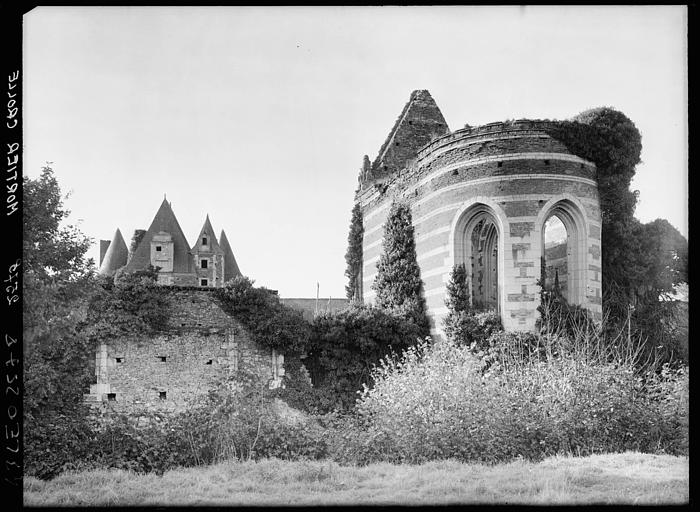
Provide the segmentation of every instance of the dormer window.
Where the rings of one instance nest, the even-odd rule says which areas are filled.
[[[207,269],[208,267],[208,261],[207,259],[203,259],[200,261],[200,265],[202,269]]]
[[[206,236],[202,238],[202,245],[206,245],[208,244],[208,240]]]

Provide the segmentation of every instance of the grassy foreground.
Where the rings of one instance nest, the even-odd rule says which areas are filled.
[[[549,504],[593,503],[620,504],[654,504],[687,503],[689,499],[689,465],[687,457],[628,453],[583,457],[553,457],[538,463],[520,461],[494,466],[444,461],[415,465],[372,464],[366,467],[343,467],[333,462],[264,460],[257,462],[223,463],[207,467],[180,469],[167,472],[162,476],[137,474],[120,470],[106,470],[64,474],[48,482],[29,477],[24,480],[24,506],[222,505],[414,504],[490,503]]]

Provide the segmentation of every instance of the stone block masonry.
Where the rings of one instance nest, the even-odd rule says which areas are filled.
[[[276,387],[284,376],[283,355],[254,343],[242,324],[221,309],[211,290],[192,288],[164,288],[162,292],[169,296],[170,314],[167,328],[155,335],[132,336],[103,341],[98,346],[96,354],[96,383],[92,385],[86,400],[94,404],[104,404],[115,410],[126,411],[141,409],[181,411],[198,398],[203,398],[220,378],[229,375],[234,377],[244,371],[255,374],[262,385]]]
[[[567,234],[567,254],[556,264],[568,302],[586,307],[596,319],[601,317],[601,222],[596,165],[571,153],[564,145],[549,135],[550,121],[522,120],[466,128],[452,132],[428,131],[428,126],[436,128],[443,118],[427,91],[415,91],[382,148],[371,172],[362,169],[355,201],[361,205],[364,230],[361,296],[368,303],[375,299],[372,287],[382,250],[383,230],[392,201],[400,201],[409,205],[412,211],[418,261],[433,334],[442,334],[442,320],[447,313],[445,305],[446,287],[453,265],[464,262],[470,276],[472,299],[498,312],[506,330],[535,330],[539,302],[541,258],[545,256],[544,225],[555,214],[564,224]],[[430,114],[413,118],[408,113],[421,111]],[[377,162],[388,164],[378,170]]]

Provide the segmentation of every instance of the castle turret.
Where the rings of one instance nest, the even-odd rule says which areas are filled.
[[[224,273],[224,253],[217,240],[208,215],[207,215],[203,226],[197,240],[193,246],[191,252],[193,260],[193,264],[197,277],[198,285],[208,287],[219,287],[223,285]]]
[[[119,228],[117,229],[111,242],[109,242],[101,260],[101,265],[99,271],[100,274],[113,275],[116,271],[127,263],[128,250]],[[105,245],[101,242],[100,246],[101,254]]]
[[[224,253],[224,283],[234,277],[241,275],[241,273],[224,230],[222,230],[220,236],[220,245]]]

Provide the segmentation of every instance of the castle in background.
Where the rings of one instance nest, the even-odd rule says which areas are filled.
[[[130,253],[119,229],[117,229],[111,242],[106,240],[100,240],[100,274],[112,275],[122,267],[129,272],[146,269],[150,265],[161,268],[158,274],[158,283],[165,285],[211,287],[222,287],[225,282],[241,273],[224,230],[222,230],[218,241],[207,215],[194,247],[190,247],[173,211],[171,203],[164,199],[151,224],[147,231],[137,230],[134,236],[135,246]]]

